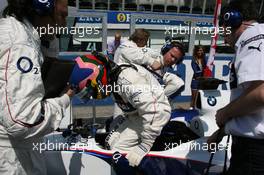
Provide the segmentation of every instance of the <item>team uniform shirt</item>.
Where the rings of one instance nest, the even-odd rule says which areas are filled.
[[[45,92],[44,86],[42,81],[40,69],[44,59],[41,52],[40,43],[40,39],[37,32],[26,19],[24,24],[12,17],[0,19],[0,94],[1,98],[0,105],[0,146],[5,146],[12,147],[16,145],[17,148],[22,147],[33,147],[32,142],[57,129],[64,114],[64,110],[70,104],[70,98],[66,94],[61,97],[49,99],[43,99]],[[13,138],[11,143],[10,138]],[[18,144],[13,144],[17,142]]]
[[[248,27],[241,35],[236,43],[236,55],[233,61],[233,65],[231,69],[230,79],[231,95],[231,100],[238,98],[250,85],[252,81],[264,81],[264,24],[253,23],[253,25]],[[264,139],[264,106],[263,108],[249,115],[241,117],[236,117],[231,120],[226,124],[225,129],[226,133],[238,136],[248,137],[258,139]]]

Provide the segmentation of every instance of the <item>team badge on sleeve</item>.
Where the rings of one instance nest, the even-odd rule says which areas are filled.
[[[18,70],[19,70],[23,73],[28,73],[32,70],[33,66],[33,63],[31,59],[27,57],[20,57],[17,62],[17,66]]]

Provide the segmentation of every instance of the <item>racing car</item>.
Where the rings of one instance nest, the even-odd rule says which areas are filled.
[[[75,126],[68,122],[68,127],[64,130],[59,132],[55,132],[45,137],[45,143],[39,147],[45,154],[48,171],[49,175],[67,174],[82,175],[86,174],[99,175],[124,175],[149,174],[153,175],[157,174],[162,175],[185,174],[220,174],[229,164],[231,139],[230,141],[226,135],[218,145],[214,145],[214,150],[211,154],[207,151],[211,145],[207,145],[207,138],[218,129],[214,117],[217,110],[225,106],[229,101],[230,91],[226,90],[216,90],[219,84],[224,83],[215,79],[208,80],[204,81],[210,86],[216,83],[217,85],[203,90],[199,90],[199,93],[195,109],[191,110],[181,109],[176,109],[172,110],[170,122],[163,128],[160,136],[156,140],[150,152],[144,158],[138,168],[130,167],[128,162],[125,157],[126,152],[116,152],[105,149],[104,141],[109,132],[109,128],[102,131],[95,132],[94,127],[86,126]],[[92,130],[95,134],[89,134]],[[119,122],[117,118],[114,122]],[[107,124],[103,127],[107,128]]]

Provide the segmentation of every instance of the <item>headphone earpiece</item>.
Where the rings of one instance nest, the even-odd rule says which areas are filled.
[[[181,43],[174,41],[171,42],[171,40],[166,40],[166,42],[161,49],[161,53],[163,56],[173,48],[176,47],[174,48],[180,49],[178,50],[182,53],[182,57],[178,60],[176,64],[177,64],[181,63],[185,55],[185,52],[184,47]]]
[[[164,55],[173,47],[171,43],[172,42],[166,42],[161,49],[161,54]]]
[[[54,0],[33,0],[32,5],[33,3],[33,7],[38,14],[42,16],[48,15],[52,13],[54,9],[55,3],[54,5]]]
[[[181,52],[183,56],[185,56],[185,52],[184,47],[181,43],[174,41],[170,42],[172,41],[166,41],[166,42],[161,49],[161,54],[164,55],[171,49],[174,47],[178,48]]]
[[[243,17],[241,13],[235,10],[231,10],[229,11],[228,11],[223,15],[221,20],[220,21],[220,26],[224,25],[223,24],[228,27],[230,27],[234,29],[240,27],[242,23],[243,19]]]

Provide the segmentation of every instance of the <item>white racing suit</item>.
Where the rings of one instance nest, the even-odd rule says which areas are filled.
[[[148,69],[152,69],[149,67],[156,61],[160,62],[163,66],[163,56],[156,50],[149,48],[143,47],[141,48],[136,45],[137,44],[132,41],[128,40],[120,45],[116,51],[115,54],[114,58],[114,62],[118,64],[129,63],[141,65],[144,65],[148,67]],[[156,77],[159,79],[161,77],[162,81],[163,81],[164,85],[163,84],[165,95],[168,97],[175,93],[176,92],[184,85],[184,81],[179,77],[176,75],[172,73],[166,72],[164,67],[160,70],[156,71],[156,72],[160,77]],[[118,115],[122,115],[122,111],[115,103],[114,111],[114,115],[113,113],[114,118],[118,116]]]
[[[114,62],[118,64],[121,63],[131,63],[141,65],[152,65],[156,59],[156,58],[151,55],[145,47],[139,47],[132,41],[128,40],[124,42],[117,48],[117,49],[114,56]]]
[[[45,91],[41,77],[41,73],[40,68],[43,62],[43,57],[40,50],[40,40],[38,35],[31,24],[25,20],[23,24],[12,17],[0,19],[0,97],[1,95],[0,107],[0,175],[7,175],[16,174],[23,175],[46,175],[46,170],[45,163],[43,158],[43,154],[40,154],[38,145],[41,141],[43,136],[57,129],[63,116],[64,110],[70,103],[70,99],[66,94],[61,97],[52,99],[43,99]]]
[[[114,96],[116,102],[123,111],[125,115],[125,120],[119,123],[106,139],[106,143],[111,150],[124,151],[128,151],[127,158],[131,166],[137,166],[145,155],[148,153],[154,142],[157,136],[159,136],[164,125],[169,121],[170,117],[171,108],[163,89],[159,83],[149,71],[139,65],[135,65],[137,70],[131,67],[122,70],[118,78],[116,86],[118,86],[119,90]]]

